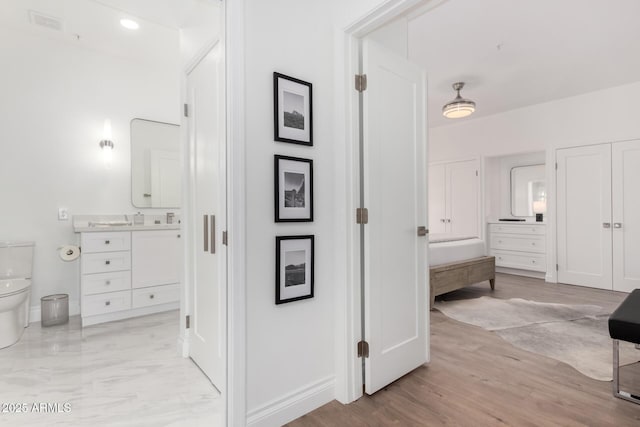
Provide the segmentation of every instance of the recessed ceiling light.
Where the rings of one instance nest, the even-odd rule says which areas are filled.
[[[133,20],[124,18],[126,19],[120,19],[120,24],[124,27],[131,30],[137,30],[139,27],[139,23]]]

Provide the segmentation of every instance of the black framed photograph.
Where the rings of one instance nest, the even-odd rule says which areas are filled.
[[[281,304],[304,299],[313,298],[314,294],[314,235],[303,235],[301,236],[276,236],[276,293],[275,304]]]
[[[312,146],[313,142],[312,91],[312,84],[298,79],[274,72],[273,76],[274,82],[274,139],[277,141]]]
[[[274,178],[275,208],[275,222],[313,222],[313,160],[307,159],[276,155],[274,157],[274,166],[275,174]]]

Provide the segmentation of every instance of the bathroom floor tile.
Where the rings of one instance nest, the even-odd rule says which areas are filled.
[[[142,317],[80,328],[80,317],[74,315],[66,325],[42,328],[39,323],[30,324],[19,342],[11,347],[0,350],[0,426],[121,426],[150,427],[167,426],[176,427],[221,426],[223,405],[219,393],[190,359],[180,357],[177,350],[179,311],[172,311]]]

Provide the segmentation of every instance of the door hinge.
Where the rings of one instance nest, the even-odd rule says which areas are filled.
[[[368,358],[369,356],[369,346],[368,342],[364,341],[360,341],[357,345],[357,357],[362,358]]]
[[[556,161],[555,166],[555,170],[558,170],[558,164]]]
[[[355,77],[355,89],[359,92],[364,92],[367,88],[367,75],[365,74],[356,74]]]
[[[228,236],[227,231],[223,231],[222,236],[222,244],[224,245],[228,245]]]
[[[189,117],[189,111],[188,104],[184,103],[186,104],[183,104],[183,111],[184,117]]]
[[[559,266],[560,265],[556,264],[556,271],[559,271]]]
[[[368,224],[368,209],[366,208],[357,208],[356,211],[356,223],[359,224]]]
[[[186,318],[186,329],[189,329],[190,327],[190,315],[187,315]]]
[[[475,174],[478,178],[479,174],[478,169],[477,171],[476,169]]]

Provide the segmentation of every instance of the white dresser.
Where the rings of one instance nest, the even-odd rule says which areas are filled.
[[[179,308],[181,267],[182,263],[180,237],[180,231],[175,228],[165,230],[121,231],[94,231],[81,233],[81,309],[82,325],[86,326],[99,323]]]
[[[490,254],[495,256],[497,271],[543,278],[546,271],[546,225],[541,223],[521,222],[498,222],[489,224],[489,234]]]

